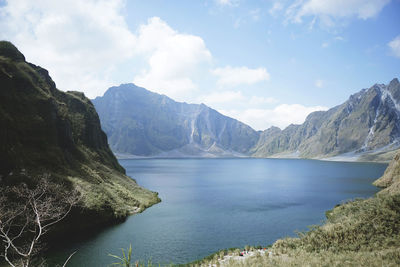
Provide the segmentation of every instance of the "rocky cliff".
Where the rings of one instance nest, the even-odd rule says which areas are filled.
[[[74,216],[79,217],[89,214],[94,220],[87,222],[92,225],[111,221],[123,218],[130,214],[141,210],[159,201],[156,193],[147,190],[137,185],[133,179],[125,175],[125,170],[121,167],[108,146],[106,134],[101,130],[99,118],[94,107],[89,99],[79,92],[65,92],[59,91],[46,70],[25,61],[24,57],[11,43],[3,41],[0,44],[0,174],[0,186],[17,183],[22,180],[34,182],[35,178],[44,173],[50,173],[53,182],[66,185],[66,190],[74,188],[82,194],[82,207],[79,212],[75,211]]]
[[[157,94],[131,84],[124,84],[117,87],[112,87],[101,97],[97,97],[93,102],[99,114],[103,128],[108,136],[111,148],[118,153],[142,156],[238,156],[248,153],[249,149],[255,145],[258,139],[258,133],[248,126],[234,119],[227,117],[204,105],[190,104],[177,102],[164,95]]]
[[[282,131],[276,128],[268,129],[262,133],[257,144],[252,150],[253,156],[259,157],[282,156],[293,156],[305,158],[333,158],[346,160],[350,159],[355,160],[388,160],[392,158],[395,150],[399,147],[400,135],[400,85],[398,79],[393,79],[388,85],[377,84],[368,89],[364,89],[350,97],[346,102],[327,111],[319,111],[310,114],[302,125],[291,125]]]

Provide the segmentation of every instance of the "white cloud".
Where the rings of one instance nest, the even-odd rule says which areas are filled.
[[[25,55],[27,60],[44,67],[48,70],[60,89],[67,90],[84,90],[89,97],[97,96],[114,83],[110,77],[116,65],[132,57],[136,40],[135,35],[129,30],[121,13],[124,4],[122,0],[96,0],[81,1],[77,0],[59,1],[46,0],[28,1],[8,1],[0,10],[0,38],[12,41]]]
[[[87,96],[91,98],[103,94],[107,88],[130,79],[139,85],[154,91],[168,95],[178,100],[194,99],[199,79],[213,79],[210,73],[211,54],[201,37],[178,32],[158,17],[151,18],[134,32],[129,29],[123,15],[125,0],[62,0],[58,1],[48,0],[17,0],[6,2],[0,9],[0,38],[11,41],[25,54],[27,60],[48,69],[59,89],[84,91]],[[211,70],[217,76],[220,85],[229,85],[250,84],[269,79],[269,75],[265,68],[251,69],[244,67],[237,68],[227,67]],[[121,69],[122,65],[131,67],[135,61],[134,65],[139,67],[131,70]],[[252,15],[257,16],[259,11],[255,9]],[[233,5],[239,1],[226,1]]]
[[[264,130],[272,126],[276,126],[282,129],[286,127],[291,124],[299,124],[303,123],[308,115],[312,112],[320,110],[326,110],[329,108],[322,106],[314,106],[308,107],[298,104],[282,104],[272,109],[248,109],[243,111],[237,110],[220,110],[220,112],[224,114],[235,118],[249,125],[257,130]]]
[[[368,19],[378,15],[385,5],[387,5],[391,0],[315,0],[298,0],[287,9],[287,15],[289,19],[294,22],[301,23],[303,18],[304,17],[311,16],[318,17],[325,26],[335,26],[335,19],[356,17],[360,19]]]
[[[218,76],[217,84],[221,86],[235,86],[245,84],[249,85],[257,83],[263,81],[269,80],[270,75],[265,68],[251,69],[247,67],[234,67],[229,66],[222,68],[217,68],[212,70],[212,74]]]
[[[322,88],[324,84],[323,80],[317,79],[319,80],[316,80],[314,84],[315,84],[316,87],[321,88]]]
[[[162,93],[182,101],[184,95],[189,93],[194,90],[196,86],[192,79],[192,77],[204,63],[210,62],[212,57],[210,52],[206,47],[202,38],[193,35],[178,33],[158,17],[148,19],[148,23],[140,27],[137,38],[138,42],[137,47],[137,53],[146,54],[149,67],[140,74],[134,77],[134,83],[156,92]]]
[[[143,61],[147,64],[147,68],[141,70],[132,80],[137,84],[160,93],[164,93],[181,100],[184,95],[192,90],[196,89],[196,85],[192,78],[199,69],[202,63],[207,62],[204,72],[208,71],[211,54],[200,37],[192,35],[178,33],[159,18],[155,17],[148,20],[147,24],[140,26],[137,33],[132,32],[128,27],[122,14],[125,1],[121,0],[95,0],[81,1],[77,0],[63,1],[41,0],[35,1],[21,0],[19,1],[10,1],[4,6],[0,8],[0,38],[12,41],[25,55],[27,60],[48,69],[58,88],[64,90],[75,90],[84,91],[86,95],[92,98],[103,93],[109,87],[121,83],[120,79],[114,78],[119,75],[121,66],[134,60]],[[129,72],[124,70],[126,79]]]
[[[400,58],[400,35],[398,36],[388,43],[388,45],[391,49],[392,52],[394,56]]]

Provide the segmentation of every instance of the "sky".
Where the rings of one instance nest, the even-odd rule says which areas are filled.
[[[351,95],[376,83],[388,83],[394,78],[400,78],[400,0],[192,0],[83,0],[0,0],[0,39],[13,42],[25,56],[28,61],[47,69],[59,89],[83,91],[90,99],[102,95],[109,87],[132,82],[151,91],[167,95],[175,100],[191,103],[204,103],[225,115],[235,118],[258,130],[264,130],[271,126],[285,127],[292,123],[301,124],[310,112],[327,109],[342,103]]]

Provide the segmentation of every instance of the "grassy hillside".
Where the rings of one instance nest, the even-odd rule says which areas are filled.
[[[59,91],[46,70],[25,61],[24,57],[11,43],[3,41],[0,44],[0,139],[0,186],[5,186],[23,181],[34,184],[37,177],[45,173],[50,173],[52,182],[63,184],[65,190],[77,189],[81,194],[82,200],[79,210],[75,210],[72,214],[71,222],[76,222],[81,227],[95,225],[122,219],[131,214],[142,210],[159,201],[157,194],[138,186],[134,180],[127,176],[108,146],[106,134],[101,130],[99,119],[94,107],[88,98],[79,92],[65,92]]]
[[[396,195],[400,193],[400,153],[398,153],[393,159],[385,171],[384,175],[379,179],[374,182],[374,185],[380,187],[384,188],[383,190],[379,192],[379,195],[389,194],[392,195]]]

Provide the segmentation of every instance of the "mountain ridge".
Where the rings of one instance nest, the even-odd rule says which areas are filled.
[[[237,120],[225,116],[203,104],[189,104],[175,101],[164,95],[153,93],[133,84],[123,84],[117,87],[112,87],[101,97],[97,97],[93,102],[99,114],[104,129],[109,137],[111,147],[115,153],[124,153],[142,156],[154,156],[167,151],[173,151],[187,155],[203,153],[212,155],[231,154],[244,154],[254,145],[258,137],[257,132]],[[232,149],[232,153],[227,152]],[[128,138],[130,134],[132,138]]]
[[[326,111],[318,111],[310,113],[302,124],[292,124],[283,129],[273,126],[263,131],[256,131],[249,126],[239,121],[221,114],[217,111],[203,104],[192,104],[177,102],[167,96],[154,93],[133,84],[124,84],[112,87],[102,96],[92,100],[98,111],[103,127],[109,138],[111,148],[118,155],[146,157],[283,157],[354,161],[389,161],[400,146],[400,87],[398,79],[394,78],[388,85],[377,84],[351,95],[347,101]],[[134,147],[129,143],[134,141]],[[139,145],[145,146],[144,150]]]
[[[298,126],[291,135],[290,144],[284,144],[277,147],[281,150],[290,153],[298,152],[299,157],[306,158],[341,160],[367,159],[376,153],[390,152],[396,150],[399,146],[400,130],[399,126],[400,118],[400,111],[397,99],[400,99],[400,85],[398,79],[394,78],[387,86],[382,84],[376,84],[368,89],[364,89],[355,94],[351,95],[349,99],[342,104],[325,111],[311,113],[302,125]],[[255,147],[253,155],[262,157],[275,155],[269,151],[277,148],[264,142]],[[273,137],[273,140],[280,139],[288,128],[285,128],[280,135]],[[386,161],[390,160],[393,153],[389,153],[385,160]],[[305,130],[309,130],[310,134],[306,135]],[[292,145],[295,141],[299,142],[295,146]],[[301,136],[300,140],[294,137]]]

